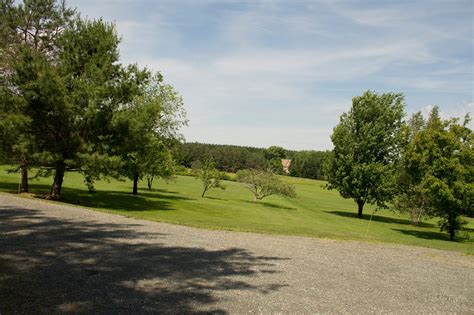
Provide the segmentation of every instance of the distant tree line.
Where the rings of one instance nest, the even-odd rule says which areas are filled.
[[[268,148],[260,148],[231,145],[208,144],[193,142],[191,143],[183,143],[176,148],[175,155],[176,162],[181,165],[190,168],[195,161],[202,161],[210,159],[215,163],[215,168],[221,171],[235,173],[240,170],[250,169],[263,170],[270,170],[277,174],[284,174],[281,159],[291,159],[289,171],[289,176],[326,180],[326,165],[330,156],[330,151],[290,151],[278,146],[272,146]]]
[[[194,142],[195,143],[184,143],[177,147],[175,153],[175,158],[177,163],[188,168],[192,168],[193,162],[198,161],[212,160],[218,170],[228,172],[234,173],[242,169],[262,169],[267,168],[268,164],[264,154],[265,149],[230,145],[207,144]]]
[[[329,162],[331,155],[331,151],[294,151],[289,154],[289,158],[291,159],[290,169],[289,167],[290,176],[305,178],[315,179],[320,180],[327,180],[327,166]]]

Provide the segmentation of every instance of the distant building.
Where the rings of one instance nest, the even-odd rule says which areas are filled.
[[[281,161],[283,169],[283,171],[287,174],[289,174],[289,170],[291,163],[291,159],[282,159]]]

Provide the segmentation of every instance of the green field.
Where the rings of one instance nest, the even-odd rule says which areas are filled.
[[[373,208],[366,206],[364,220],[356,219],[356,204],[352,201],[341,198],[337,191],[328,191],[323,189],[324,182],[306,179],[284,177],[285,181],[292,183],[296,187],[297,198],[292,200],[271,196],[257,203],[252,202],[252,194],[236,182],[226,181],[227,190],[210,190],[204,199],[200,197],[201,182],[193,177],[179,176],[176,180],[167,182],[159,180],[152,191],[147,191],[145,182],[140,183],[138,196],[131,195],[131,181],[102,181],[96,183],[96,192],[92,193],[88,192],[81,176],[75,173],[67,173],[64,183],[61,202],[63,202],[142,219],[181,224],[203,228],[304,236],[384,242],[421,246],[459,251],[474,255],[474,219],[468,219],[467,232],[470,238],[455,242],[449,241],[447,234],[438,232],[437,219],[428,220],[416,227],[411,225],[407,218],[385,210],[376,212],[369,222]],[[0,171],[0,191],[13,192],[18,189],[19,174],[7,174],[5,166]],[[30,191],[39,195],[48,193],[52,178],[42,178],[30,181]]]

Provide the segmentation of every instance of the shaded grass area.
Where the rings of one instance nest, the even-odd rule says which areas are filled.
[[[68,173],[65,179],[61,202],[68,203],[142,219],[180,224],[204,228],[254,232],[274,234],[297,235],[341,239],[362,240],[422,246],[459,251],[474,255],[474,219],[467,218],[468,223],[465,235],[471,235],[470,239],[463,239],[455,242],[449,241],[446,233],[439,232],[436,218],[422,222],[417,226],[411,225],[407,216],[401,216],[386,210],[378,211],[370,218],[374,209],[366,205],[364,219],[357,219],[355,202],[340,197],[337,191],[328,191],[322,188],[326,182],[304,179],[283,177],[296,187],[297,198],[292,200],[274,196],[255,203],[249,191],[236,182],[226,182],[227,190],[211,190],[201,199],[201,182],[193,177],[180,176],[174,181],[166,182],[159,180],[152,191],[148,191],[144,182],[139,184],[139,193],[136,197],[131,194],[131,181],[101,181],[96,184],[97,191],[93,193],[88,192],[80,175],[75,173]],[[7,174],[2,167],[0,173],[0,191],[18,191],[18,174]],[[31,182],[31,191],[40,195],[48,192],[52,178],[42,178]]]
[[[410,225],[411,223],[409,219],[401,218],[388,217],[375,214],[364,214],[362,220],[367,220],[377,222],[390,223],[394,223],[402,225]],[[344,212],[340,211],[330,211],[326,212],[329,213],[345,217],[354,218],[358,218],[357,213]],[[419,222],[417,226],[422,227],[435,227],[435,224],[426,222]]]

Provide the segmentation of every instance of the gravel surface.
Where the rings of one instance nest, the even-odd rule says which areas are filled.
[[[0,313],[174,313],[401,313],[474,313],[474,257],[453,252],[414,247],[358,242],[205,230],[175,225],[143,221],[70,206],[0,194]]]

